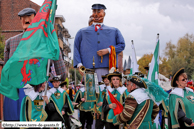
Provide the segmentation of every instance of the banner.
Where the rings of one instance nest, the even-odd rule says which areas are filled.
[[[86,73],[85,76],[85,85],[86,93],[85,91],[86,97],[86,102],[96,102],[96,93],[95,82],[94,78],[95,80],[94,74],[92,74]]]

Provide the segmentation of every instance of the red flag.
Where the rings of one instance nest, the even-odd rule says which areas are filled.
[[[123,110],[123,107],[121,103],[113,96],[109,90],[108,91],[110,97],[111,103],[112,103],[116,104],[116,108],[114,110],[113,108],[114,115],[120,114]]]

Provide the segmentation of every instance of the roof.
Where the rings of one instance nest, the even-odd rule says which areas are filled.
[[[128,61],[126,66],[126,70],[129,69],[131,69],[131,59],[129,55]]]

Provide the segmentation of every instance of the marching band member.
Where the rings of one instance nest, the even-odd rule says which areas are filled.
[[[170,92],[169,101],[169,112],[171,113],[168,113],[169,117],[168,118],[169,125],[167,126],[170,128],[187,129],[193,129],[194,127],[194,122],[193,124],[194,116],[194,95],[193,90],[187,87],[187,75],[188,74],[184,73],[184,68],[182,68],[175,72],[174,74],[171,81],[171,86],[175,88]]]
[[[54,76],[52,80],[49,81],[54,85],[52,86],[55,86],[48,91],[52,93],[51,98],[55,98],[57,101],[59,110],[60,110],[62,114],[65,121],[65,125],[67,129],[71,129],[70,122],[69,114],[70,115],[72,115],[74,111],[73,105],[68,94],[67,94],[65,90],[59,87],[60,83],[60,81],[58,80],[60,80],[58,76],[55,77]]]
[[[66,80],[60,83],[60,87],[66,91],[67,89],[67,81]]]
[[[41,92],[45,90],[45,83],[44,83],[34,86],[33,84],[33,88],[25,90],[26,97],[24,97],[24,98],[21,105],[20,117],[20,121],[63,121],[63,118],[61,113],[58,108],[58,104],[56,101],[56,99],[50,97],[51,95],[52,94],[48,91],[46,96],[44,96],[44,92]],[[44,110],[43,108],[43,104],[45,100],[46,106]],[[56,115],[53,115],[54,114]]]
[[[96,110],[97,110],[96,117],[95,129],[103,129],[103,128],[105,125],[105,121],[102,121],[101,117],[102,109],[102,103],[104,96],[106,92],[106,89],[110,87],[110,83],[107,76],[109,75],[107,73],[106,75],[102,75],[102,81],[105,83],[99,86],[100,92],[100,97],[98,98]]]
[[[113,95],[120,103],[122,106],[125,100],[124,92],[126,92],[126,87],[123,87],[121,79],[122,79],[122,74],[118,72],[115,72],[113,73],[108,74],[108,78],[111,83],[110,82],[111,87],[109,89],[107,86],[107,90],[109,90]],[[113,110],[114,109],[116,108],[116,104],[112,103],[111,102],[110,98],[107,92],[106,93],[103,100],[102,111],[102,119],[106,121],[105,127],[107,128],[105,129],[118,129],[119,127],[119,125],[115,126],[113,124],[114,113]]]
[[[93,20],[93,25],[80,29],[77,33],[75,38],[74,45],[74,67],[77,68],[81,67],[82,65],[88,68],[92,69],[93,67],[92,63],[93,63],[91,59],[92,59],[94,55],[95,63],[95,73],[96,71],[98,77],[98,81],[101,82],[101,75],[104,75],[109,73],[109,53],[111,53],[111,48],[110,50],[109,46],[114,46],[115,50],[114,52],[117,59],[119,53],[124,50],[125,46],[124,38],[123,37],[120,31],[116,28],[107,26],[103,24],[103,22],[105,15],[105,9],[106,9],[105,5],[101,4],[93,4],[92,7],[93,13],[91,17],[93,17],[92,22]],[[80,74],[83,76],[83,72],[79,69]]]
[[[154,101],[159,102],[157,101],[162,101],[162,99],[166,100],[168,96],[168,94],[161,88],[157,85],[156,84],[151,82],[144,78],[141,78],[137,76],[133,75],[134,76],[129,76],[127,80],[127,88],[130,93],[126,99],[125,101],[125,105],[123,110],[120,114],[116,115],[113,119],[113,122],[115,126],[120,124],[122,123],[126,123],[128,129],[152,129],[152,123],[159,111],[159,107],[156,105]]]
[[[75,91],[74,90],[72,87],[72,85],[69,85],[69,87],[66,91],[68,94],[71,100],[72,102],[73,100],[75,95]]]
[[[80,121],[82,124],[82,129],[84,129],[86,121],[87,121],[86,129],[87,127],[87,129],[91,129],[91,127],[93,123],[93,117],[92,115],[94,104],[93,102],[84,102],[86,101],[85,96],[85,86],[84,86],[80,88],[77,92],[74,98],[74,102],[79,104],[74,108],[79,108],[80,112]]]

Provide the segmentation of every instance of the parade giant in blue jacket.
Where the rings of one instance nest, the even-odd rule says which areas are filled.
[[[103,49],[109,48],[111,45],[115,47],[116,55],[117,60],[118,58],[118,54],[125,49],[125,42],[123,37],[121,33],[118,29],[113,27],[109,27],[105,25],[102,25],[100,29],[97,30],[99,31],[95,31],[95,26],[93,25],[90,26],[86,27],[79,30],[76,35],[74,43],[74,67],[77,67],[78,64],[81,63],[87,68],[93,68],[93,64],[92,66],[93,61],[93,57],[94,55],[95,63],[95,68],[108,68],[109,66],[109,54],[104,55],[102,63],[101,62],[101,57],[97,55],[97,51]],[[118,59],[117,61],[117,68],[118,66]]]

